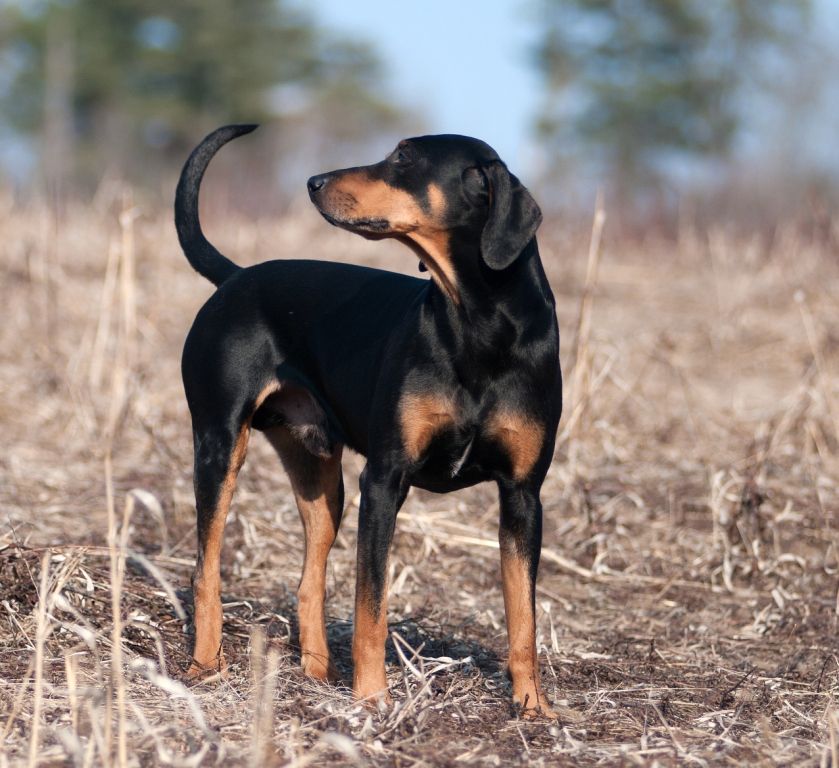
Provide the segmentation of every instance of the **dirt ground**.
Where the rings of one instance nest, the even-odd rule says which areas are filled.
[[[224,630],[231,675],[227,681],[185,686],[194,537],[190,423],[180,383],[179,355],[187,329],[212,287],[190,269],[177,247],[169,212],[135,204],[127,193],[105,190],[89,204],[71,206],[58,218],[40,204],[20,206],[0,196],[0,418],[4,439],[0,466],[0,766],[9,765],[534,765],[839,765],[837,624],[839,397],[839,225],[786,224],[754,237],[684,226],[675,238],[621,239],[606,222],[598,274],[587,277],[589,227],[550,219],[540,235],[542,254],[558,299],[567,403],[554,463],[544,488],[545,535],[538,591],[538,640],[544,687],[562,715],[557,723],[524,720],[514,711],[504,670],[505,634],[498,557],[495,489],[487,485],[443,497],[412,490],[399,518],[390,567],[388,672],[395,708],[372,714],[354,705],[348,692],[359,456],[344,458],[348,511],[328,569],[329,638],[344,684],[326,687],[301,676],[296,642],[295,593],[302,557],[302,531],[287,481],[267,442],[254,437],[235,498],[223,554]],[[330,228],[303,204],[275,220],[206,215],[208,236],[240,264],[302,254],[415,272],[415,258],[396,244],[372,243]]]

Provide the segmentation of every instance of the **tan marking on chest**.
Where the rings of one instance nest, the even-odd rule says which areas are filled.
[[[529,416],[520,412],[504,410],[493,413],[488,421],[487,428],[489,437],[501,444],[510,459],[514,480],[521,481],[529,475],[540,455],[544,439],[544,426]]]
[[[399,417],[403,441],[407,455],[412,460],[416,462],[439,431],[455,423],[456,411],[451,397],[439,394],[410,394],[403,397],[400,403]]]

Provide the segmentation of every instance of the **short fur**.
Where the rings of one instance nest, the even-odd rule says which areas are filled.
[[[288,470],[306,532],[306,561],[300,587],[300,632],[303,669],[317,677],[332,677],[323,613],[326,558],[340,523],[343,501],[340,456],[344,445],[368,458],[361,477],[354,640],[354,693],[362,701],[388,696],[384,662],[387,560],[397,513],[411,485],[443,493],[485,481],[495,481],[500,495],[500,539],[514,700],[528,712],[552,715],[541,688],[535,645],[535,584],[541,545],[541,487],[552,459],[561,406],[559,340],[554,299],[541,263],[535,235],[542,216],[533,198],[486,143],[460,135],[423,136],[404,141],[381,163],[313,176],[307,183],[311,200],[328,222],[371,239],[393,237],[410,246],[432,278],[428,280],[357,266],[310,260],[269,261],[243,270],[222,255],[203,237],[198,216],[198,189],[209,160],[222,145],[256,126],[226,126],[209,135],[189,157],[177,188],[175,215],[179,240],[192,267],[219,287],[197,315],[184,346],[182,373],[193,425],[199,553],[194,578],[196,640],[191,675],[222,669],[219,557],[224,523],[251,429],[265,432]]]

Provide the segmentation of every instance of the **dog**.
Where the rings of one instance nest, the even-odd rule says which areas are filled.
[[[535,637],[535,590],[542,535],[541,487],[552,459],[563,396],[554,298],[541,262],[535,235],[543,216],[532,196],[484,141],[453,134],[404,139],[382,162],[315,175],[307,183],[310,200],[327,222],[370,239],[394,238],[412,249],[431,280],[359,266],[311,260],[276,260],[241,269],[216,250],[203,236],[198,213],[199,184],[212,157],[227,141],[255,130],[256,125],[232,125],[215,130],[192,152],[183,169],[176,191],[175,218],[179,241],[191,266],[219,288],[198,313],[186,339],[182,360],[183,381],[192,421],[198,549],[193,581],[195,636],[190,678],[223,671],[220,553],[226,517],[252,429],[262,432],[276,450],[289,476],[305,532],[305,559],[298,592],[299,638],[303,671],[316,679],[334,679],[324,619],[326,562],[344,511],[341,453],[345,446],[367,457],[360,484],[354,629],[352,644],[354,697],[367,703],[389,702],[385,667],[387,562],[397,514],[411,486],[442,493],[489,481],[497,483],[500,501],[499,539],[513,700],[529,715],[555,716],[541,688]]]

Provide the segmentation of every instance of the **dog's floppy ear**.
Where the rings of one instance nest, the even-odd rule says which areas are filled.
[[[511,265],[534,236],[542,218],[541,210],[528,191],[501,161],[493,161],[483,168],[489,184],[489,215],[481,236],[481,250],[484,261],[492,269],[501,270]]]

